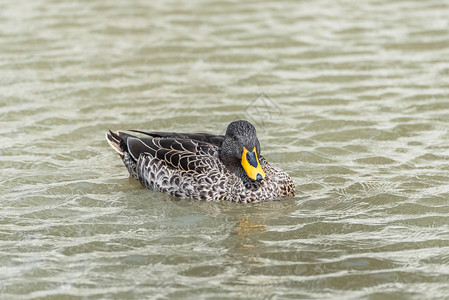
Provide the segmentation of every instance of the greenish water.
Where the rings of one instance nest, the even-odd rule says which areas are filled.
[[[0,299],[54,298],[251,299],[448,299],[449,285],[449,3],[444,1],[276,1],[264,2],[202,1],[150,3],[143,1],[18,1],[0,1]],[[229,121],[244,118],[255,123],[265,158],[290,173],[296,183],[296,198],[253,205],[182,200],[141,188],[138,182],[131,180],[115,152],[105,143],[105,130],[134,129],[223,133]]]

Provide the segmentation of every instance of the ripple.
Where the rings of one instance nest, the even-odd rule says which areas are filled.
[[[383,165],[392,164],[396,162],[395,160],[386,157],[376,156],[378,157],[373,157],[361,158],[354,161],[363,164]]]
[[[216,1],[115,3],[42,0],[28,1],[0,2],[0,167],[0,254],[0,292],[4,298],[148,298],[230,298],[243,299],[288,298],[326,299],[337,298],[447,298],[448,264],[448,148],[448,55],[447,6],[440,1],[366,1],[357,3],[269,1],[265,3]],[[265,158],[291,175],[298,190],[295,198],[249,206],[181,200],[142,188],[129,177],[119,159],[103,140],[106,129],[141,129],[223,133],[226,125],[234,119],[254,120]],[[262,92],[272,101],[268,107],[255,103]]]
[[[395,140],[398,138],[398,135],[388,131],[371,128],[364,129],[353,129],[345,130],[329,133],[316,134],[312,137],[315,139],[324,142],[345,142],[355,140],[370,140],[370,139],[382,141]]]

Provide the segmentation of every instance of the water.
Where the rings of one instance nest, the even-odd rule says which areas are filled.
[[[0,299],[57,298],[121,298],[298,299],[447,299],[449,292],[449,22],[449,3],[444,1],[291,1],[252,2],[204,1],[149,3],[145,1],[17,1],[0,2]],[[130,180],[116,153],[107,145],[104,136],[106,129],[141,129],[223,133],[228,123],[241,117],[255,123],[265,158],[290,173],[298,189],[296,198],[253,205],[180,200],[141,188],[138,182]]]

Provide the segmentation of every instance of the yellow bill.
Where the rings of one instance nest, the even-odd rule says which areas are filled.
[[[259,181],[265,178],[265,173],[261,167],[257,155],[256,147],[255,146],[252,152],[249,152],[244,146],[243,150],[242,159],[241,163],[243,167],[249,178]]]

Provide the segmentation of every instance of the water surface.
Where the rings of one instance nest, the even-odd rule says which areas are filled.
[[[449,293],[449,12],[449,3],[442,1],[273,1],[263,2],[203,1],[148,3],[144,1],[28,1],[0,2],[0,298],[13,299],[79,297],[83,298],[298,299],[444,299]],[[134,129],[223,133],[228,123],[241,117],[255,123],[265,158],[292,175],[298,191],[295,198],[253,205],[182,200],[141,188],[138,182],[131,180],[115,152],[105,143],[105,130]]]

